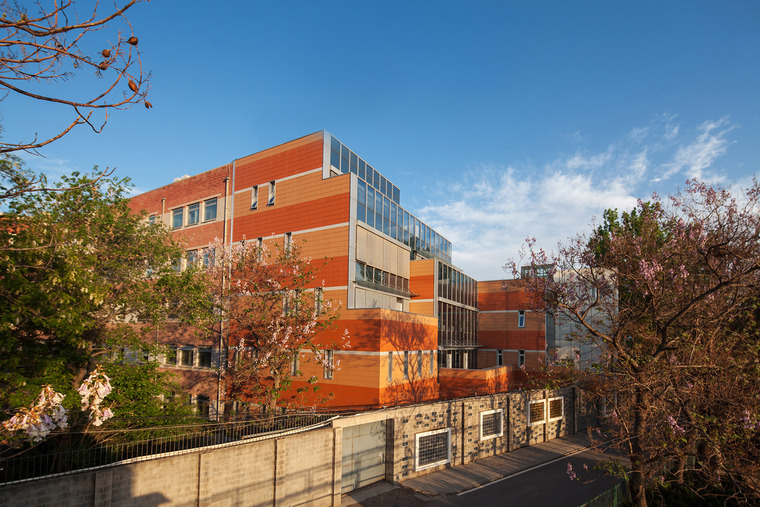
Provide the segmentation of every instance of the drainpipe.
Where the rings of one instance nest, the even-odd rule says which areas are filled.
[[[216,406],[217,420],[219,420],[222,385],[226,361],[226,350],[224,332],[224,315],[220,316],[220,330],[218,347],[219,353],[219,364],[217,384],[217,395]],[[224,248],[227,244],[227,226],[228,204],[227,202],[229,191],[230,176],[226,176],[224,181],[225,187],[224,202],[223,225],[223,231],[222,244]],[[222,281],[222,295],[226,282],[226,277],[223,270]],[[234,161],[233,163],[233,175],[234,173]]]

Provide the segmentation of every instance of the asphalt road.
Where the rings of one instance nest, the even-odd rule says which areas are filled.
[[[559,458],[552,462],[546,463],[474,489],[456,494],[429,497],[405,487],[390,487],[379,495],[354,503],[346,499],[345,505],[370,507],[445,506],[473,506],[482,507],[501,506],[530,507],[534,506],[549,507],[576,507],[590,501],[623,480],[608,475],[595,467],[599,462],[611,459],[613,455],[601,455],[585,450],[576,454]],[[574,481],[569,478],[567,471],[568,462],[572,466],[577,477]]]
[[[435,497],[424,505],[431,506],[513,506],[576,507],[585,503],[611,488],[622,480],[608,475],[594,467],[606,458],[588,451],[566,457],[491,483],[472,490],[453,495]],[[578,478],[571,480],[567,472],[569,462]]]

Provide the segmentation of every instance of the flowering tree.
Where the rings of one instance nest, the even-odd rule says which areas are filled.
[[[550,266],[544,276],[526,276],[523,282],[533,290],[536,305],[576,324],[578,339],[593,340],[605,352],[599,373],[586,379],[586,387],[597,395],[615,442],[630,458],[629,489],[636,505],[647,505],[647,487],[689,489],[696,495],[723,494],[744,500],[760,496],[760,394],[760,343],[757,326],[760,278],[760,186],[756,181],[744,195],[736,196],[725,189],[690,180],[684,191],[663,202],[656,197],[619,219],[613,211],[606,214],[606,222],[590,239],[578,237],[551,255],[528,243],[533,274]],[[510,263],[517,277],[518,265]]]
[[[293,379],[301,376],[300,362],[307,359],[301,351],[309,351],[311,360],[329,370],[335,369],[331,354],[324,349],[348,347],[347,330],[340,339],[327,345],[324,332],[334,326],[337,315],[332,309],[331,301],[323,300],[321,286],[318,281],[319,270],[310,259],[302,257],[300,246],[294,243],[284,247],[275,243],[271,249],[244,241],[231,247],[226,247],[218,243],[213,246],[214,262],[208,272],[216,305],[216,312],[228,321],[230,332],[230,345],[234,347],[234,358],[227,372],[228,397],[241,401],[261,403],[271,414],[282,400],[283,393],[292,387]],[[301,389],[317,390],[316,377],[311,377]]]
[[[66,396],[55,391],[50,385],[45,385],[34,405],[30,408],[21,408],[13,417],[2,423],[2,429],[8,436],[7,442],[12,443],[14,439],[23,436],[33,442],[39,442],[52,432],[58,429],[64,430],[69,427],[69,411],[61,405]],[[101,406],[105,398],[112,390],[109,377],[96,368],[77,390],[81,397],[81,411],[88,415],[89,425],[100,426],[104,421],[113,417],[112,409]]]

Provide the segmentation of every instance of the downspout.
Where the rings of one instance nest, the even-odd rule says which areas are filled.
[[[219,363],[217,387],[216,411],[218,420],[220,412],[220,403],[222,395],[222,385],[227,358],[226,357],[227,351],[226,351],[224,331],[224,315],[220,315],[220,328],[218,350],[219,348]],[[223,231],[222,244],[224,248],[227,243],[227,225],[228,205],[227,201],[229,193],[229,186],[230,178],[228,174],[224,181],[225,187],[224,202],[223,225]],[[222,294],[224,294],[224,290],[226,279],[224,270],[222,273]],[[234,177],[234,161],[233,163],[233,179]]]

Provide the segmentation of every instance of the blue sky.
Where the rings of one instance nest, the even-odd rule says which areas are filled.
[[[746,185],[757,172],[760,153],[760,3],[755,1],[519,2],[388,1],[380,2],[182,2],[152,1],[132,8],[129,18],[140,41],[143,67],[152,71],[150,110],[140,107],[113,113],[101,135],[80,129],[41,151],[45,158],[25,157],[29,167],[53,174],[108,166],[131,178],[139,192],[161,186],[184,174],[195,174],[280,143],[323,129],[332,133],[401,188],[401,204],[454,242],[454,263],[481,281],[506,277],[501,267],[530,234],[544,247],[588,229],[588,224],[607,207],[626,208],[655,191],[666,196],[693,176],[728,185]],[[27,137],[66,122],[69,111],[8,96],[0,104],[4,138]],[[71,79],[67,86],[86,88],[92,76]]]

